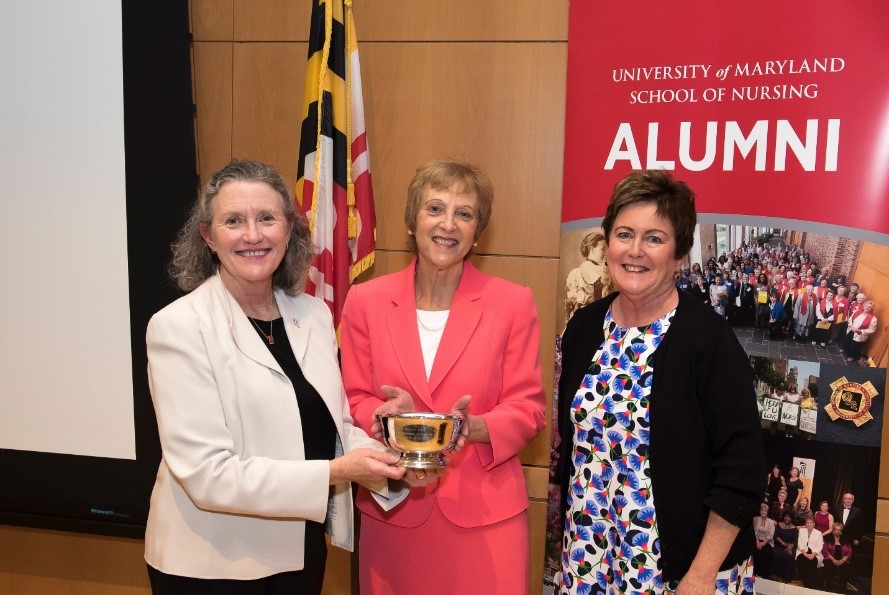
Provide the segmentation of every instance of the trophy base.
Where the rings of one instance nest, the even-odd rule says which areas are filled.
[[[397,465],[402,467],[414,469],[439,469],[445,467],[444,457],[438,452],[402,452]]]

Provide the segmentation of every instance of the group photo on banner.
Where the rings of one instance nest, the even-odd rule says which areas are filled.
[[[871,76],[889,44],[876,23],[889,20],[889,8],[875,1],[844,5],[793,1],[761,10],[737,3],[670,2],[646,5],[642,20],[635,7],[574,3],[570,5],[565,158],[557,318],[553,440],[543,593],[701,592],[788,595],[811,593],[881,593],[872,578],[889,335],[884,322],[889,312],[889,197],[889,127],[884,120],[889,81]],[[683,33],[661,43],[671,24]],[[633,20],[632,35],[620,25]]]

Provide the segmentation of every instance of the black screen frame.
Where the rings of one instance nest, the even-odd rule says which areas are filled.
[[[121,0],[122,20],[126,193],[130,318],[136,459],[129,460],[0,449],[0,520],[2,524],[136,538],[143,538],[150,495],[161,454],[147,380],[145,332],[150,316],[180,295],[166,275],[170,254],[170,244],[195,198],[199,183],[196,163],[194,102],[192,93],[191,40],[187,0]],[[47,362],[47,373],[52,373],[52,362]],[[86,346],[72,345],[70,349],[81,349]],[[101,288],[95,288],[99,300]]]

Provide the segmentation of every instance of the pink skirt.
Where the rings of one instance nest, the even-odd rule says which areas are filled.
[[[361,595],[403,595],[413,593],[451,595],[459,593],[484,593],[488,595],[526,595],[529,591],[529,540],[527,511],[495,524],[471,528],[458,527],[444,517],[436,504],[432,509],[429,519],[419,527],[407,528],[392,525],[365,515],[361,517],[359,545],[359,578]]]

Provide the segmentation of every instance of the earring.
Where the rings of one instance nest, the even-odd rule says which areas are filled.
[[[474,247],[477,247],[478,245],[477,241],[476,243],[475,241],[473,244]]]
[[[414,232],[410,230],[408,230],[408,235],[412,235],[410,236],[414,235]]]

